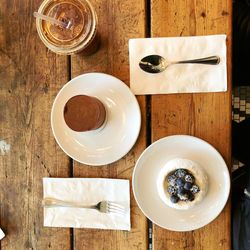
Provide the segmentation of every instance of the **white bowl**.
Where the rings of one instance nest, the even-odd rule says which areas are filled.
[[[228,198],[230,190],[230,176],[225,162],[217,150],[212,146],[206,142],[198,138],[185,135],[176,135],[163,138],[150,145],[142,154],[138,160],[134,169],[132,183],[134,196],[138,205],[144,214],[154,223],[164,228],[175,231],[188,231],[197,229],[206,225],[216,218],[224,208]],[[200,203],[187,210],[179,210],[167,206],[159,196],[157,188],[157,179],[162,168],[168,161],[175,158],[183,158],[193,160],[203,167],[209,180],[209,187],[206,195]]]
[[[61,89],[55,99],[51,113],[51,124],[54,137],[59,145],[65,153],[78,162],[96,166],[109,164],[118,160],[128,153],[135,143],[139,134],[141,122],[141,118],[140,109],[137,100],[126,84],[113,76],[101,73],[87,73],[79,76],[71,80]],[[65,122],[63,114],[64,107],[67,101],[72,97],[77,95],[89,95],[98,98],[105,106],[107,113],[107,120],[105,126],[97,131],[83,132],[76,132],[70,129]]]

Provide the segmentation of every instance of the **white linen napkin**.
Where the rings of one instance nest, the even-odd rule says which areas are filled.
[[[177,37],[161,38],[149,38],[129,39],[129,46],[130,74],[130,87],[133,93],[137,95],[146,94],[186,93],[197,92],[219,92],[227,90],[226,48],[226,35],[211,35],[209,36]],[[221,59],[219,65],[186,64],[177,64],[169,66],[165,71],[157,74],[151,74],[143,71],[139,66],[140,60],[146,56],[155,54],[160,55],[170,61],[174,61],[194,59],[217,55]]]
[[[2,229],[0,229],[0,240],[4,238],[5,236],[4,231],[3,233]]]
[[[88,209],[64,207],[48,208],[44,208],[44,226],[51,227],[62,227],[85,228],[115,229],[118,230],[131,230],[130,217],[130,203],[129,180],[96,178],[43,178],[43,184],[44,198],[53,198],[66,201],[81,203],[88,205],[95,204],[103,200],[109,200],[120,204],[124,206],[126,210],[126,214],[122,214],[108,213],[110,214],[101,213],[94,209]]]

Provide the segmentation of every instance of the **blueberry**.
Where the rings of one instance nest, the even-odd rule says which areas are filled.
[[[200,190],[200,189],[197,185],[193,185],[191,189],[189,190],[194,194],[195,194],[199,192]]]
[[[178,195],[180,195],[181,196],[186,194],[187,192],[183,187],[179,187],[177,191]]]
[[[170,174],[167,178],[169,184],[173,186],[174,186],[177,178],[173,173],[171,176]]]
[[[188,172],[184,169],[178,169],[175,171],[175,175],[180,178],[184,178],[184,177],[187,173]]]
[[[194,183],[194,176],[190,174],[187,174],[184,179],[185,179],[186,182]]]
[[[168,186],[168,193],[171,195],[178,193],[177,192],[176,188],[173,186]]]
[[[188,194],[188,199],[189,201],[193,201],[194,200],[194,196],[190,191]]]
[[[179,201],[179,197],[175,195],[171,195],[170,199],[172,203],[177,203]]]
[[[186,182],[184,185],[184,189],[186,190],[190,190],[192,188],[192,184],[190,182]]]
[[[183,186],[184,186],[185,182],[183,179],[179,178],[177,178],[176,183],[176,185],[180,187]]]

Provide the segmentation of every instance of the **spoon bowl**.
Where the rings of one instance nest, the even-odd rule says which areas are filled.
[[[171,65],[176,64],[185,64],[190,63],[197,64],[201,64],[216,65],[220,63],[220,57],[216,56],[211,56],[203,58],[188,60],[181,61],[169,62],[163,57],[159,55],[150,55],[141,59],[141,60],[139,63],[140,68],[144,71],[148,73],[159,73],[164,71],[168,67]]]

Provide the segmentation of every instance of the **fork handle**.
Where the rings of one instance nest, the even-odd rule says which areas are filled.
[[[77,203],[65,201],[60,200],[52,198],[46,198],[44,199],[43,199],[42,203],[43,207],[68,207],[83,208],[96,209],[96,205],[85,205]]]
[[[199,58],[200,59],[187,60],[175,62],[176,65],[176,63],[181,64],[189,63],[202,64],[215,65],[219,64],[220,60],[220,57],[216,56],[209,56],[211,57]]]

